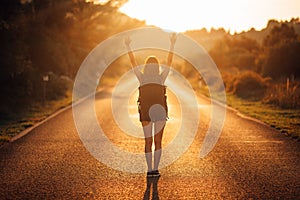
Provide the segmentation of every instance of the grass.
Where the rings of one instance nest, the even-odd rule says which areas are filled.
[[[229,92],[226,96],[226,104],[231,107],[237,110],[241,113],[247,116],[252,117],[261,121],[280,131],[282,133],[295,139],[300,140],[300,109],[287,109],[277,106],[270,104],[262,103],[261,101],[249,100],[240,98],[235,95]],[[209,97],[207,87],[202,87],[200,92]]]
[[[272,127],[273,127],[285,134],[299,140],[300,136],[300,109],[285,109],[269,104],[265,104],[260,101],[252,101],[239,98],[231,94],[227,94],[227,105],[228,105],[236,109],[240,112],[246,115],[257,119],[264,122]]]
[[[234,74],[223,71],[223,79],[225,83],[227,96],[226,104],[234,108],[243,114],[259,120],[278,130],[284,134],[300,141],[300,108],[299,104],[300,92],[300,82],[293,79],[287,78],[286,83],[282,80],[277,82],[272,82],[270,78],[264,78],[260,75],[252,71],[245,71]],[[209,97],[207,86],[204,83],[200,90],[200,92]],[[216,94],[215,96],[216,100],[220,100]]]
[[[20,113],[15,114],[11,113],[10,116],[6,116],[7,120],[3,121],[0,121],[0,145],[1,145],[6,142],[8,142],[11,138],[27,128],[28,128],[39,122],[43,120],[58,110],[67,106],[71,104],[72,100],[72,95],[71,91],[68,91],[65,96],[65,97],[59,100],[47,101],[44,106],[42,103],[32,105],[27,109]]]
[[[235,95],[231,94],[227,94],[227,105],[228,105],[236,109],[240,112],[246,115],[257,119],[262,121],[279,130],[284,134],[296,139],[300,140],[300,109],[286,109],[275,106],[271,104],[262,103],[261,101],[253,101],[240,98]],[[45,105],[39,104],[33,105],[25,111],[21,113],[15,114],[11,113],[11,115],[6,118],[10,120],[0,121],[0,145],[4,143],[9,141],[11,138],[27,128],[28,128],[41,121],[58,110],[71,104],[72,100],[72,95],[71,91],[68,91],[63,99],[58,100],[54,101],[48,101]],[[111,85],[115,84],[115,78],[108,79],[102,80],[102,84]],[[201,87],[200,92],[207,96],[208,96],[208,92],[206,87]],[[195,84],[193,81],[192,85],[197,86],[193,89],[199,90],[198,83],[196,80]]]

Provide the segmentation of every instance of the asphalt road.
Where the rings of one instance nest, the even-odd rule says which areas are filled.
[[[130,173],[116,170],[98,161],[85,147],[80,139],[74,124],[72,109],[67,110],[36,128],[27,135],[16,141],[5,145],[0,148],[0,199],[142,199],[154,196],[162,199],[300,199],[300,143],[285,136],[270,127],[242,117],[228,109],[222,133],[214,149],[204,158],[199,158],[199,152],[209,125],[210,119],[211,105],[209,101],[199,96],[198,100],[200,113],[199,127],[191,145],[185,153],[169,165],[161,169],[161,178],[154,180],[146,179],[145,173]],[[127,135],[116,125],[111,110],[111,90],[103,91],[97,95],[95,104],[97,120],[110,142],[127,151],[142,154],[144,146],[143,139]],[[170,143],[180,128],[181,109],[175,96],[169,91],[168,101],[170,108],[170,118],[165,129],[163,141],[164,148]],[[86,115],[86,132],[93,131],[88,122],[90,116],[86,108],[91,102],[91,98],[78,105],[84,117]],[[134,124],[139,125],[134,99],[132,105],[128,111]],[[129,165],[122,160],[113,158],[107,160],[117,165]],[[129,164],[131,170],[135,170],[135,162]],[[154,187],[148,192],[151,182]],[[134,93],[132,99],[136,97]]]

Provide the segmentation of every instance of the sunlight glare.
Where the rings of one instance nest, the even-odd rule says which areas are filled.
[[[263,0],[265,1],[255,0],[250,1],[244,0],[229,0],[225,1],[213,0],[190,0],[180,1],[166,0],[162,1],[158,0],[129,0],[124,6],[120,8],[120,11],[134,18],[141,20],[145,20],[148,25],[154,25],[162,28],[179,32],[188,30],[199,29],[204,27],[208,29],[222,27],[228,30],[240,32],[244,30],[248,30],[253,27],[259,30],[265,27],[269,19],[278,19],[280,20],[289,19],[293,17],[299,17],[300,9],[300,1],[296,0]]]
[[[86,0],[86,2],[93,2],[93,4],[99,4],[103,5],[107,3],[109,0]]]

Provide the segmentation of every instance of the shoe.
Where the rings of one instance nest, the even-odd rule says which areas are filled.
[[[152,195],[152,199],[155,200],[159,200],[159,196],[157,191],[155,192],[153,192]]]

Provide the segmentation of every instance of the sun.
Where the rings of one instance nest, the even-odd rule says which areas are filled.
[[[204,27],[208,29],[215,28],[224,28],[227,30],[241,32],[239,31],[248,30],[253,27],[259,30],[265,27],[269,19],[289,19],[293,17],[299,17],[300,9],[300,1],[296,0],[277,1],[269,0],[259,1],[261,0],[253,0],[249,1],[243,0],[187,0],[183,1],[165,0],[129,0],[124,6],[120,8],[120,11],[136,19],[145,20],[148,25],[154,25],[162,28],[180,32],[188,30],[199,29]]]
[[[237,11],[239,7],[243,7],[239,1],[229,4],[228,1],[220,1],[216,2],[215,0],[205,1],[196,1],[192,0],[180,1],[175,1],[167,0],[161,1],[157,0],[147,1],[135,0],[131,0],[120,9],[120,11],[125,13],[132,17],[140,19],[146,20],[147,24],[152,25],[156,25],[165,29],[173,30],[179,32],[192,29],[203,27],[212,28],[225,27],[228,29],[234,28],[241,29],[244,22],[240,20],[239,16],[243,15],[242,11],[238,13],[236,12],[231,12],[228,10]]]
[[[287,0],[283,1],[265,0],[264,1],[258,0],[187,0],[183,1],[165,0],[128,0],[119,10],[131,17],[146,21],[147,25],[153,25],[168,30],[178,32],[183,32],[187,30],[191,30],[205,28],[209,30],[212,28],[223,28],[231,33],[236,32],[246,31],[252,28],[259,30],[265,27],[270,19],[284,20],[288,20],[292,18],[299,17],[300,9],[300,0]],[[105,4],[111,0],[86,0],[86,2],[92,2],[95,4]]]

